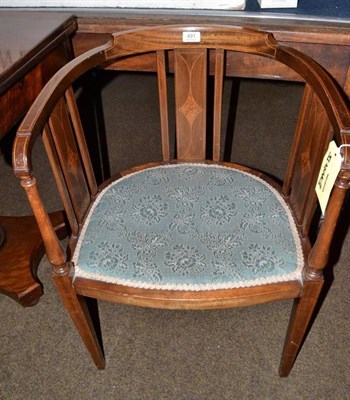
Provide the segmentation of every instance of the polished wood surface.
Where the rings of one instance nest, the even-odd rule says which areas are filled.
[[[160,122],[161,133],[162,141],[162,151],[163,161],[168,162],[170,161],[169,126],[168,111],[168,107],[167,100],[168,96],[167,92],[166,71],[167,67],[166,64],[165,51],[157,51],[157,69],[159,102]]]
[[[300,298],[295,298],[289,325],[283,352],[285,357],[282,357],[279,369],[280,375],[282,377],[288,376],[288,372],[290,371],[297,356],[313,313],[319,297],[323,284],[323,280],[305,280]]]
[[[305,90],[302,109],[303,113],[300,117],[295,144],[297,151],[293,175],[291,183],[291,189],[289,194],[292,207],[295,209],[295,214],[298,222],[302,227],[303,234],[308,232],[314,212],[317,201],[315,190],[317,176],[322,157],[327,148],[332,136],[332,131],[326,114],[318,98],[309,86],[307,85]],[[317,149],[315,157],[307,156],[307,162],[302,162],[305,158],[305,154],[310,154],[311,149]],[[320,137],[315,137],[314,132],[320,131]],[[307,114],[304,114],[305,109],[304,104],[307,104]],[[300,181],[304,184],[299,185]]]
[[[17,301],[23,306],[31,306],[36,304],[43,293],[43,287],[36,275],[37,267],[45,251],[41,235],[34,217],[33,216],[21,217],[6,217],[0,216],[0,224],[4,237],[4,241],[1,245],[0,254],[0,292],[7,295]],[[67,234],[64,213],[61,211],[50,214],[50,219],[58,236],[63,239]]]
[[[286,282],[275,284],[265,285],[235,289],[199,292],[189,291],[147,290],[116,285],[103,282],[77,278],[74,284],[76,291],[81,295],[112,302],[144,307],[183,310],[196,310],[226,308],[249,306],[255,304],[261,304],[273,301],[292,299],[300,296],[302,289],[302,284],[297,281]]]
[[[204,161],[206,157],[206,139],[206,105],[207,89],[206,85],[207,67],[207,62],[206,49],[198,49],[195,51],[191,49],[175,49],[175,55],[174,72],[175,76],[181,76],[182,80],[176,78],[175,85],[176,113],[176,128],[177,158],[182,161]]]
[[[8,132],[25,114],[43,87],[56,71],[66,64],[73,56],[71,37],[78,27],[74,17],[66,14],[58,13],[50,13],[43,18],[43,14],[12,11],[0,11],[0,140],[4,137]],[[42,286],[36,275],[37,266],[44,252],[41,236],[35,221],[34,217],[0,217],[0,229],[4,237],[0,250],[0,291],[10,296],[24,306],[34,305],[43,293]],[[63,229],[65,221],[63,212],[51,214],[54,229],[59,231],[61,237],[67,232]]]
[[[43,238],[57,288],[66,307],[97,367],[104,368],[104,358],[87,309],[83,304],[84,296],[141,306],[180,309],[211,309],[255,304],[290,298],[296,299],[281,361],[280,376],[288,376],[305,335],[323,282],[323,270],[327,263],[335,226],[347,191],[350,185],[350,153],[345,148],[342,166],[321,228],[312,246],[309,237],[310,215],[314,215],[316,206],[311,187],[317,176],[326,141],[333,138],[340,144],[350,146],[350,112],[337,84],[321,66],[307,56],[278,42],[271,33],[238,27],[198,25],[171,25],[116,33],[109,42],[73,60],[59,71],[39,95],[18,130],[14,146],[13,157],[14,170],[26,192]],[[222,61],[227,54],[248,54],[281,63],[290,68],[306,82],[304,99],[291,150],[284,184],[280,186],[265,174],[247,167],[210,160],[205,162],[220,164],[250,172],[265,180],[281,193],[294,215],[302,244],[305,262],[302,281],[284,282],[231,290],[177,291],[163,291],[139,289],[81,278],[74,279],[74,265],[69,258],[84,224],[85,203],[92,204],[95,196],[87,182],[86,166],[80,162],[86,149],[71,145],[72,135],[76,135],[76,127],[67,123],[65,96],[73,81],[90,69],[99,66],[115,65],[119,59],[131,59],[135,66],[144,53],[154,53],[160,89],[160,101],[163,147],[163,158],[168,162],[168,129],[166,88],[165,60],[169,60],[167,71],[174,70],[177,121],[187,133],[193,145],[181,134],[177,136],[178,159],[170,162],[195,161],[203,158],[203,141],[208,133],[205,125],[207,108],[202,99],[207,84],[206,57],[210,48],[214,51],[217,88],[213,96],[218,98],[223,77]],[[57,179],[58,186],[65,184],[65,190],[60,189],[63,203],[67,205],[67,214],[73,209],[78,226],[78,235],[71,235],[68,251],[62,248],[40,197],[32,168],[31,149],[35,140],[47,126],[47,121],[52,130],[52,119],[57,119],[56,125],[64,127],[53,141],[55,149],[50,149],[49,157],[53,168],[62,170],[56,176],[69,176],[69,180]],[[182,33],[199,32],[202,39],[197,43],[183,43]],[[130,169],[118,174],[112,179],[156,165],[152,163]],[[213,115],[220,113],[221,99],[215,99]],[[212,154],[217,157],[217,137],[213,142]],[[61,159],[59,164],[51,154],[55,151]],[[315,114],[321,114],[321,127]],[[77,186],[72,190],[71,181]],[[100,192],[106,183],[100,186]]]
[[[90,193],[80,158],[77,157],[78,151],[78,147],[76,143],[75,136],[66,105],[65,99],[61,98],[51,115],[49,122],[50,129],[64,177],[75,215],[79,224],[82,221],[90,202]]]
[[[42,88],[52,75],[68,61],[73,55],[70,42],[70,38],[77,28],[76,22],[73,16],[57,13],[48,13],[44,19],[42,13],[24,13],[13,11],[0,11],[0,24],[1,28],[0,47],[0,139],[15,125],[28,109]]]
[[[49,53],[58,43],[63,42],[75,31],[77,27],[73,16],[61,13],[49,13],[31,12],[5,11],[0,11],[1,38],[0,41],[0,78],[1,76],[0,95],[25,75]]]

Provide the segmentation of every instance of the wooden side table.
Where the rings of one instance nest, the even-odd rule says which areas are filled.
[[[350,20],[348,6],[348,0],[338,1],[342,6],[338,8],[333,8],[331,2],[320,0],[315,10],[315,2],[299,1],[300,5],[297,10],[291,9],[272,10],[266,9],[262,12],[255,0],[248,0],[246,11],[220,12],[211,11],[195,12],[176,10],[159,10],[117,9],[106,11],[83,8],[75,10],[78,20],[79,29],[73,40],[74,49],[77,56],[90,49],[103,44],[109,40],[112,33],[129,29],[170,24],[213,24],[232,25],[272,32],[277,40],[301,51],[314,59],[327,69],[350,98]],[[232,53],[227,55],[226,64],[226,75],[235,77],[269,79],[280,79],[290,81],[301,79],[288,68],[282,64],[269,59],[260,60],[260,57],[241,53]],[[155,59],[145,54],[143,62],[136,65],[131,61],[127,62],[119,61],[108,68],[118,70],[155,71],[156,65]],[[330,17],[320,15],[318,8],[323,10],[325,14],[332,13]]]
[[[55,72],[74,56],[70,40],[77,29],[77,23],[73,16],[61,13],[47,13],[43,19],[43,14],[38,12],[24,12],[23,11],[0,11],[0,140],[4,137],[9,131],[24,115],[42,88]],[[0,291],[14,299],[24,306],[30,306],[36,304],[43,293],[43,288],[36,275],[37,268],[44,251],[40,233],[33,217],[0,217]],[[50,215],[56,230],[64,237],[66,233],[63,212],[59,211]]]

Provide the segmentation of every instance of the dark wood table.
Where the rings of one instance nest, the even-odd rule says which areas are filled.
[[[271,32],[275,35],[276,39],[309,55],[326,68],[344,90],[346,94],[350,97],[350,13],[349,0],[338,0],[334,2],[323,0],[300,0],[298,9],[260,11],[255,0],[248,0],[246,10],[226,12],[222,11],[212,11],[194,12],[174,10],[133,10],[129,9],[104,11],[106,10],[73,9],[78,18],[78,31],[73,41],[74,50],[77,55],[107,41],[111,33],[133,28],[155,25],[185,23],[193,25],[203,23],[226,24],[254,28]],[[227,75],[241,77],[271,79],[280,79],[294,81],[299,78],[284,65],[268,59],[262,60],[255,56],[237,53],[228,55],[226,70]],[[143,64],[136,64],[119,62],[112,66],[113,69],[122,69],[151,71],[155,70],[155,60],[145,56]]]
[[[49,13],[44,16],[40,13],[31,13],[1,10],[0,15],[0,139],[4,138],[26,112],[44,85],[57,70],[73,57],[71,39],[77,28],[76,19],[71,15],[59,13]],[[43,293],[43,288],[36,275],[37,267],[40,260],[44,253],[42,241],[35,220],[31,215],[26,217],[0,217],[0,291],[11,297],[24,306],[29,306],[35,304]],[[54,225],[61,235],[65,236],[65,228],[63,212],[57,212],[50,215]],[[2,188],[2,195],[6,195],[6,188]]]

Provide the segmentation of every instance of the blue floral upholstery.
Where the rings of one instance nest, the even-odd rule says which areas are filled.
[[[74,254],[75,276],[84,277],[136,287],[160,289],[201,290],[242,287],[290,280],[301,279],[303,259],[300,241],[289,209],[277,191],[261,179],[251,174],[223,166],[200,164],[177,164],[150,168],[126,176],[114,182],[101,192],[89,214]]]

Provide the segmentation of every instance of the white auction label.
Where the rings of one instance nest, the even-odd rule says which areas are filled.
[[[330,195],[339,172],[341,168],[342,158],[340,152],[340,148],[338,148],[335,142],[331,141],[323,159],[319,173],[316,185],[316,193],[319,200],[320,205],[323,216],[326,210]]]
[[[186,31],[188,32],[183,32],[182,37],[183,42],[186,43],[199,43],[201,40],[201,34],[200,32]]]

